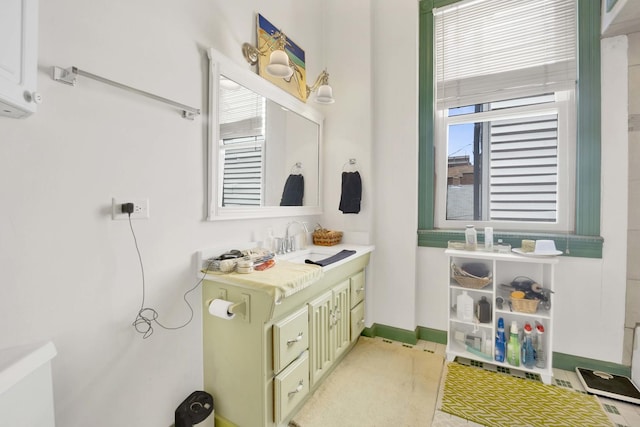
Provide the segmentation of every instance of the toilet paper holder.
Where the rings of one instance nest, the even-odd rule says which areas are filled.
[[[242,316],[246,316],[247,310],[247,302],[248,301],[244,300],[243,301],[235,303],[228,308],[228,312],[231,314],[234,314]]]
[[[226,309],[229,314],[234,314],[240,318],[244,321],[249,322],[250,320],[250,295],[246,294],[241,294],[242,301],[236,302],[231,305]],[[227,300],[227,293],[226,289],[220,289],[218,297],[220,299]],[[208,301],[208,305],[211,304],[212,301]]]

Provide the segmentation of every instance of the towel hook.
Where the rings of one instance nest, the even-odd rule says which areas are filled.
[[[302,171],[302,163],[300,162],[296,162],[293,167],[292,167],[290,172],[292,173],[296,172],[301,173]]]
[[[357,166],[356,159],[354,158],[350,158],[347,163],[344,164],[342,170],[345,171],[350,170],[355,171],[357,170]]]

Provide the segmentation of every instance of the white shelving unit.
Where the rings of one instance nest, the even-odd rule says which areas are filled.
[[[552,363],[554,288],[554,267],[559,261],[557,257],[540,257],[526,256],[509,253],[503,253],[447,249],[444,253],[448,256],[450,268],[454,263],[458,268],[471,263],[484,265],[493,279],[491,283],[480,289],[476,289],[462,286],[455,280],[450,271],[448,284],[449,308],[447,351],[447,358],[450,362],[458,356],[495,365],[539,375],[545,383],[550,384],[553,376]],[[499,318],[504,318],[505,332],[508,341],[510,327],[513,321],[517,322],[519,330],[523,329],[525,322],[529,322],[535,330],[536,321],[544,326],[544,352],[546,363],[544,368],[528,368],[523,365],[515,366],[506,362],[496,362],[495,357],[495,340]],[[518,277],[530,279],[553,292],[549,294],[548,303],[540,302],[535,313],[517,312],[510,303],[511,289],[501,285],[509,285]],[[484,295],[491,305],[491,317],[489,323],[480,323],[476,315],[471,323],[458,320],[456,309],[457,297],[464,291],[474,299],[474,313],[478,303]],[[502,308],[497,308],[496,301],[499,296],[504,300]]]

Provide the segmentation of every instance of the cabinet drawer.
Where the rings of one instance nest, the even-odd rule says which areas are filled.
[[[273,353],[274,373],[279,372],[300,355],[305,350],[308,348],[309,341],[308,334],[308,312],[306,306],[305,307],[273,325]]]
[[[309,362],[308,351],[305,351],[298,359],[278,375],[274,379],[274,421],[278,424],[284,420],[309,392]]]
[[[351,307],[355,307],[359,303],[364,300],[365,296],[365,276],[364,271],[362,271],[351,277],[350,290],[351,294],[350,297],[351,303]]]
[[[364,302],[361,302],[355,307],[351,310],[351,339],[352,341],[356,339],[364,329],[364,319],[365,315],[364,306]]]

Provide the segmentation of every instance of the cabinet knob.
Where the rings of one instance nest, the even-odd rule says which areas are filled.
[[[287,342],[287,345],[290,346],[302,340],[303,336],[303,332],[300,332],[297,337],[293,339],[289,339]]]
[[[43,100],[42,95],[38,92],[33,92],[25,91],[23,95],[26,101],[28,102],[32,102],[37,104],[41,104]]]
[[[303,380],[300,380],[298,385],[295,390],[289,392],[288,395],[290,397],[302,391],[303,389]]]

